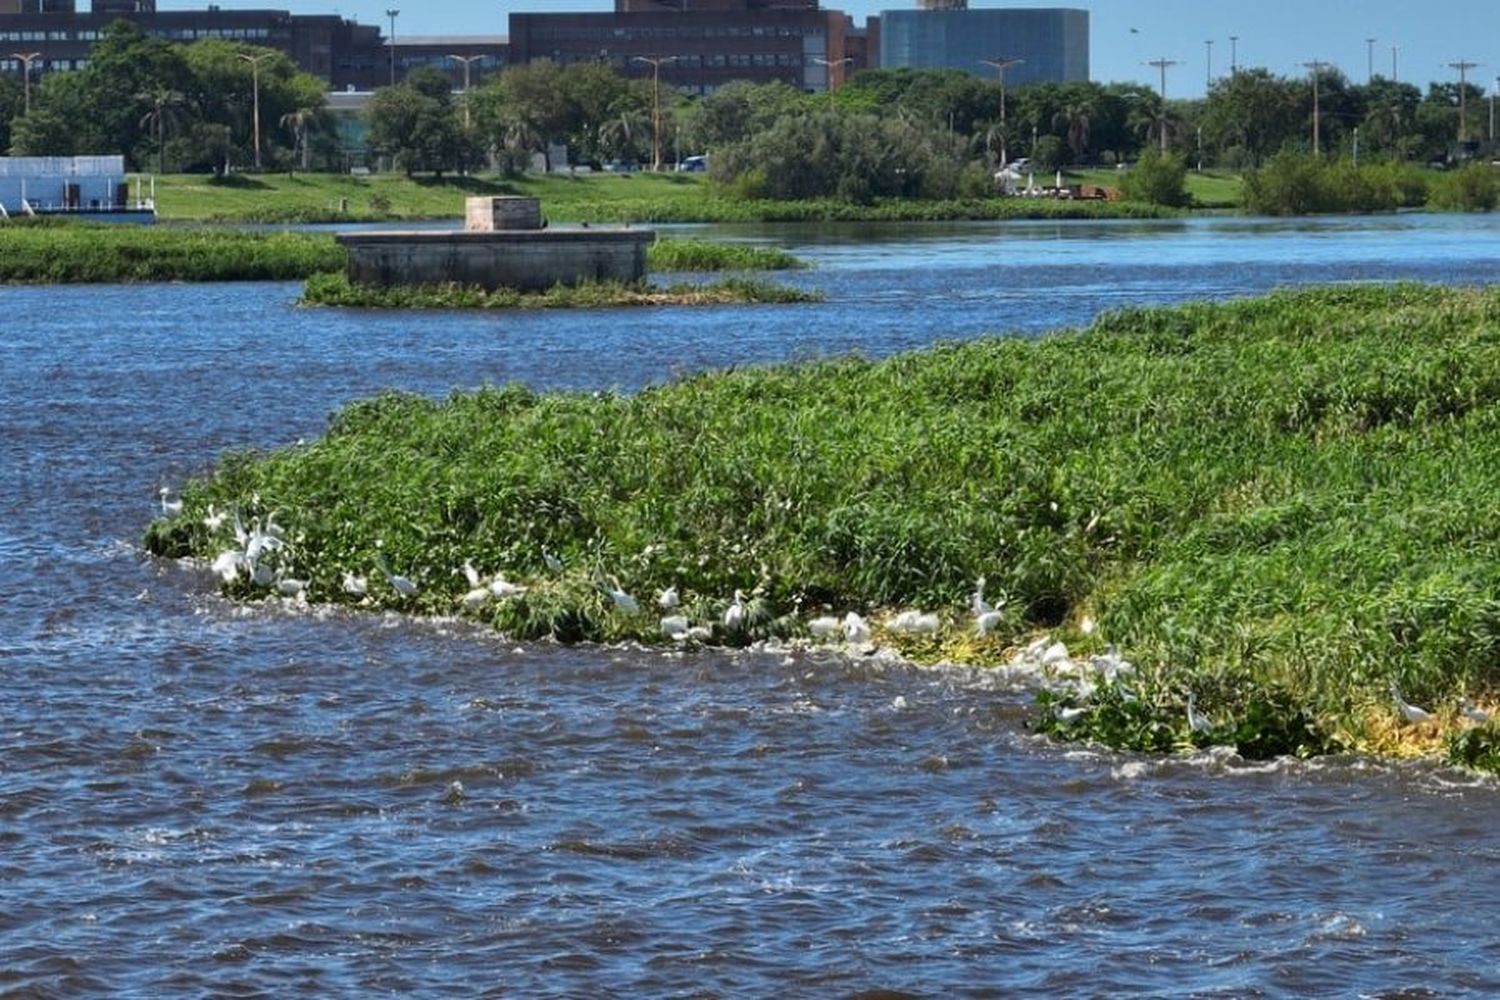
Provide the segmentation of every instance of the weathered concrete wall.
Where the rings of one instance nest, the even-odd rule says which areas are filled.
[[[488,232],[518,230],[537,230],[542,228],[540,202],[538,198],[516,196],[466,198],[466,232]]]
[[[342,234],[337,239],[348,251],[347,275],[352,283],[380,286],[456,283],[492,289],[506,287],[527,291],[541,291],[559,284],[571,285],[602,281],[638,282],[647,275],[646,250],[656,236],[652,230],[550,230],[489,232],[389,232]]]

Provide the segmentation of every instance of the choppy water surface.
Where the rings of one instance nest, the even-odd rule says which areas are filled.
[[[1024,730],[1028,696],[965,674],[935,674],[812,655],[659,654],[514,645],[461,626],[228,606],[187,571],[145,560],[136,544],[162,482],[177,484],[227,447],[269,447],[319,432],[330,409],[386,386],[436,394],[486,381],[627,389],[699,368],[859,349],[872,355],[992,329],[1042,330],[1124,304],[1252,292],[1286,282],[1398,278],[1493,282],[1500,253],[1500,224],[1492,220],[1405,218],[1297,225],[1218,220],[1162,224],[919,227],[872,243],[869,231],[736,230],[728,236],[790,243],[822,265],[797,279],[828,289],[831,301],[816,307],[497,316],[345,314],[291,309],[291,285],[0,290],[10,322],[0,352],[0,886],[0,991],[26,995],[844,995],[879,988],[917,995],[1484,996],[1500,993],[1500,791],[1440,769],[1343,761],[1251,767],[1211,755],[1160,762],[1038,744]]]

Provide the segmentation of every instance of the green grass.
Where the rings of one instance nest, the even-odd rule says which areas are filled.
[[[1241,203],[1242,175],[1236,172],[1209,169],[1199,172],[1189,169],[1186,181],[1187,189],[1196,207],[1210,209],[1226,209],[1238,207]],[[1068,170],[1063,173],[1067,182],[1103,187],[1120,188],[1122,172],[1112,169],[1098,168]]]
[[[0,223],[0,283],[89,283],[301,280],[345,267],[346,253],[330,235],[305,233],[251,233],[235,230],[179,226],[94,225],[71,220]],[[801,260],[779,249],[693,240],[659,239],[648,248],[648,266],[654,271],[788,270],[806,266]]]
[[[603,282],[572,286],[559,285],[543,292],[521,292],[510,289],[492,291],[454,284],[392,287],[386,288],[351,284],[343,272],[314,275],[307,281],[301,305],[352,308],[400,309],[531,309],[750,304],[791,304],[821,301],[820,294],[748,279],[730,279],[708,284],[681,284],[665,286]]]
[[[171,175],[157,179],[158,210],[163,219],[226,222],[379,221],[401,219],[461,218],[466,196],[527,195],[541,198],[544,215],[554,222],[656,222],[921,221],[1031,219],[1154,218],[1175,214],[1154,206],[997,199],[940,201],[892,200],[865,206],[832,200],[789,202],[742,200],[724,197],[698,174],[537,176],[506,180],[494,177],[409,179],[401,175],[353,176],[309,174],[291,175],[237,175],[221,182],[200,175]]]
[[[330,236],[293,233],[253,234],[240,232],[127,225],[91,225],[72,222],[15,222],[0,224],[0,283],[99,283],[171,281],[296,281],[317,272],[343,267],[345,254]]]
[[[1085,653],[1112,641],[1138,666],[1126,689],[1105,686],[1068,727],[1054,718],[1046,695],[1036,725],[1057,735],[1155,751],[1211,739],[1253,756],[1336,751],[1440,752],[1451,735],[1454,759],[1481,766],[1499,759],[1493,738],[1463,736],[1452,709],[1462,694],[1493,706],[1500,676],[1500,292],[1397,285],[1304,291],[1227,304],[1130,311],[1037,342],[1013,337],[947,345],[874,362],[853,358],[704,374],[631,395],[545,394],[509,386],[437,400],[390,394],[344,409],[321,441],[266,455],[234,454],[185,490],[186,514],[150,528],[153,553],[212,557],[228,543],[200,524],[207,505],[276,518],[296,541],[282,554],[287,571],[311,580],[311,600],[340,603],[342,572],[372,573],[379,552],[422,588],[411,602],[375,582],[372,605],[451,615],[466,584],[453,572],[467,559],[531,587],[522,598],[486,608],[480,618],[512,636],[657,641],[655,616],[615,612],[597,582],[611,576],[640,598],[675,583],[693,620],[718,623],[734,588],[754,592],[751,630],[714,637],[723,643],[800,630],[808,614],[918,607],[942,612],[948,629],[937,639],[903,645],[916,658],[1003,662],[1011,646],[1044,629]],[[964,607],[977,576],[1007,602],[998,635],[977,640]],[[1439,716],[1430,726],[1400,725],[1384,688],[1391,681]],[[1214,727],[1207,736],[1188,733],[1182,706],[1191,691]],[[548,550],[565,561],[561,575],[543,567]],[[1100,625],[1085,637],[1083,615]],[[231,594],[256,596],[242,581]]]

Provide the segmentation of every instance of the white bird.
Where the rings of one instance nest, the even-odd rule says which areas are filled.
[[[216,511],[215,507],[211,502],[208,506],[208,512],[202,521],[203,525],[212,533],[218,532],[223,526],[227,518],[227,513]]]
[[[281,596],[295,599],[304,597],[308,585],[308,581],[291,578],[281,578],[276,581],[276,589]]]
[[[492,595],[490,588],[486,586],[479,586],[471,589],[462,597],[461,601],[466,609],[474,610],[482,606],[489,601]]]
[[[504,578],[503,574],[497,573],[488,586],[489,592],[497,599],[503,600],[515,597],[525,593],[527,588],[509,581]]]
[[[1411,723],[1425,723],[1432,719],[1431,713],[1424,709],[1406,702],[1402,697],[1395,682],[1393,680],[1390,684],[1390,692],[1397,705],[1398,711],[1405,721]]]
[[[739,632],[745,624],[746,610],[743,599],[743,592],[737,589],[734,593],[733,601],[726,610],[723,616],[723,623],[726,629],[732,632]]]
[[[416,595],[419,590],[418,586],[407,577],[393,573],[382,555],[378,565],[389,584],[402,598],[410,598]]]
[[[480,575],[473,565],[471,560],[466,559],[462,567],[462,571],[468,583],[471,588],[480,588],[482,584]]]
[[[809,621],[809,632],[815,639],[827,639],[836,635],[840,629],[840,622],[837,618],[830,616],[822,616]]]
[[[1195,733],[1201,734],[1206,733],[1213,727],[1209,719],[1196,711],[1194,694],[1190,692],[1188,696],[1187,707],[1187,718],[1190,730]]]
[[[1071,725],[1083,716],[1087,714],[1088,709],[1084,707],[1068,707],[1058,704],[1054,709],[1054,716],[1065,725]]]
[[[342,586],[345,593],[358,597],[364,597],[368,590],[368,581],[366,576],[358,576],[351,572],[347,571],[343,574]]]
[[[629,615],[639,614],[639,604],[632,596],[622,590],[617,580],[611,577],[605,590],[616,608]]]
[[[677,608],[680,604],[680,597],[676,586],[672,585],[657,594],[657,605],[664,610],[669,610]]]
[[[675,641],[680,641],[685,639],[690,628],[689,620],[684,615],[675,615],[661,618],[660,623],[660,630],[667,636]]]
[[[236,507],[233,514],[233,524],[234,536],[237,544],[243,549],[247,547],[249,540],[249,534],[242,522],[239,511]]]
[[[555,574],[559,574],[563,572],[564,567],[562,562],[553,554],[544,548],[543,553],[544,564],[549,571]]]
[[[1460,713],[1469,721],[1479,724],[1487,723],[1492,718],[1490,713],[1477,707],[1469,699],[1465,698],[1460,701]]]
[[[870,641],[872,633],[867,621],[861,616],[854,612],[848,612],[845,617],[843,623],[843,630],[846,641],[851,644],[862,645]]]
[[[252,580],[255,585],[261,587],[271,587],[275,582],[275,575],[269,566],[263,563],[253,566],[252,573]]]
[[[1003,613],[995,609],[977,615],[976,620],[977,634],[982,637],[989,635],[1003,620]]]
[[[683,636],[683,640],[690,641],[705,642],[712,637],[712,631],[707,626],[691,626]]]
[[[1035,660],[1039,661],[1047,650],[1051,642],[1050,636],[1041,636],[1028,645],[1022,653],[1023,658],[1029,660]]]
[[[237,550],[225,550],[216,557],[210,568],[226,584],[234,583],[238,578],[240,566],[243,560],[243,554]]]
[[[984,593],[986,578],[982,576],[977,579],[976,587],[971,599],[971,609],[976,619],[991,613],[995,610],[994,606],[985,600]]]
[[[279,542],[284,541],[285,537],[285,532],[274,520],[274,512],[267,515],[265,523],[264,532],[267,536],[275,539]]]
[[[1085,616],[1081,621],[1079,627],[1080,632],[1085,636],[1092,636],[1097,628],[1097,622],[1090,616]]]
[[[1064,665],[1070,662],[1069,652],[1064,643],[1056,642],[1047,647],[1041,654],[1042,665],[1047,667]]]
[[[916,611],[906,611],[899,614],[889,622],[888,627],[891,631],[903,634],[932,634],[938,631],[940,620],[936,614],[926,614]]]
[[[168,497],[170,492],[169,488],[164,486],[159,490],[161,508],[164,515],[170,517],[176,516],[181,514],[183,509],[183,503],[181,499],[169,502]]]

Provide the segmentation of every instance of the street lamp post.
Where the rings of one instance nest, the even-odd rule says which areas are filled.
[[[1205,40],[1206,56],[1206,88],[1211,86],[1213,77],[1212,74],[1212,53],[1214,42],[1212,39]]]
[[[1003,171],[1008,164],[1008,153],[1006,133],[1006,99],[1005,76],[1006,70],[1025,63],[1025,59],[1012,57],[998,57],[994,59],[980,60],[984,64],[990,66],[996,70],[1000,89],[999,119],[1001,147],[1000,166]]]
[[[1369,37],[1365,40],[1367,45],[1367,84],[1373,82],[1374,72],[1373,68],[1374,62],[1374,46],[1377,40],[1375,37]]]
[[[1320,83],[1319,76],[1325,70],[1330,68],[1330,64],[1319,61],[1314,61],[1303,64],[1304,68],[1308,69],[1312,77],[1313,93],[1313,119],[1312,123],[1313,151],[1314,158],[1320,155]]]
[[[1497,93],[1500,93],[1500,77],[1497,77],[1493,88],[1490,94],[1489,121],[1489,139],[1492,144],[1495,140],[1496,136],[1496,101]]]
[[[1230,35],[1229,39],[1231,43],[1231,76],[1236,75],[1238,71],[1237,54],[1237,44],[1239,39],[1239,35]]]
[[[828,67],[829,78],[828,89],[832,91],[837,89],[836,79],[841,82],[842,74],[836,74],[835,70],[843,67],[854,62],[853,57],[846,57],[835,60],[831,60],[819,57],[813,57],[812,62]]]
[[[396,19],[400,12],[399,9],[390,8],[384,11],[390,22],[389,55],[389,81],[391,86],[396,85]]]
[[[253,151],[255,168],[259,170],[262,166],[259,89],[259,61],[269,58],[277,53],[263,52],[254,56],[242,53],[237,54],[238,58],[249,63],[252,68],[253,109]]]
[[[662,163],[661,154],[661,128],[662,124],[660,104],[660,69],[663,64],[674,62],[679,57],[655,55],[657,56],[634,56],[631,61],[651,65],[653,72],[653,172],[660,172]]]
[[[31,108],[31,65],[33,61],[41,58],[42,53],[34,52],[28,53],[13,53],[13,57],[19,60],[23,65],[24,107],[24,113],[29,115]]]
[[[1167,70],[1180,64],[1179,62],[1167,59],[1163,57],[1147,64],[1160,70],[1160,84],[1161,110],[1159,118],[1159,133],[1160,150],[1162,154],[1166,154],[1168,150],[1168,145],[1166,123],[1166,84]]]
[[[463,90],[464,102],[464,126],[467,131],[471,126],[469,93],[471,84],[471,64],[483,58],[483,55],[475,55],[467,56],[451,54],[447,58],[462,62],[464,69],[464,86]]]

